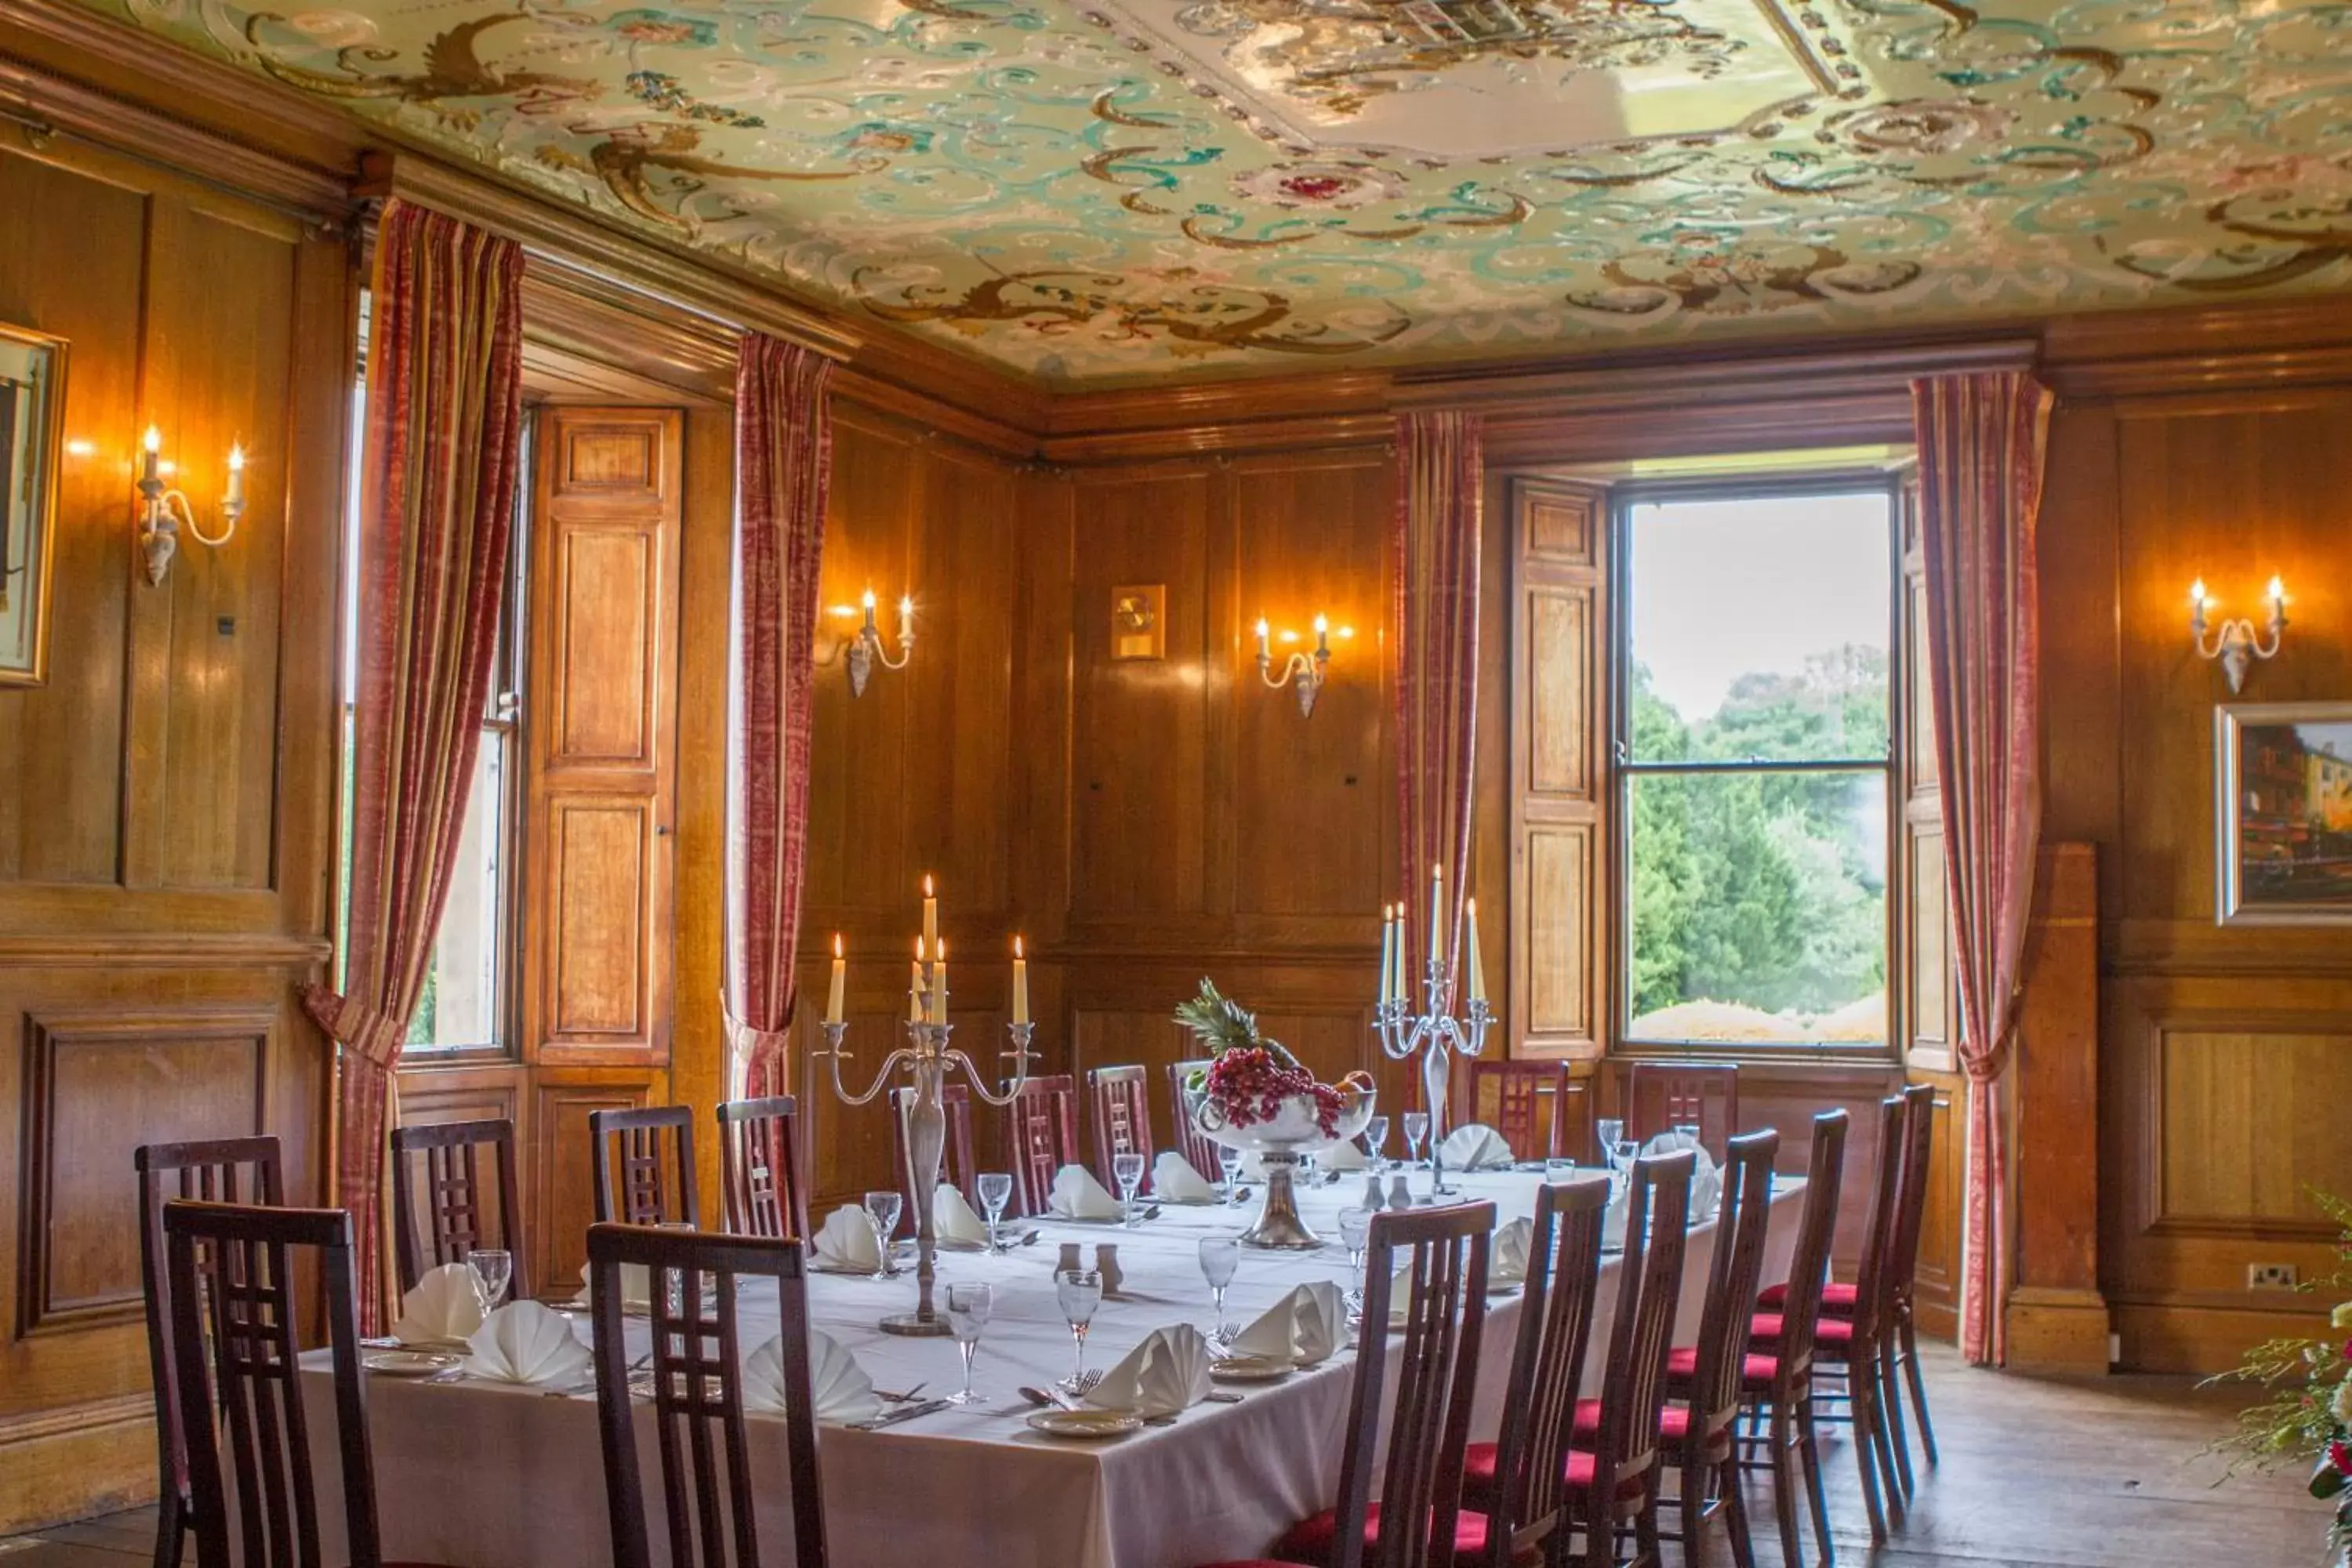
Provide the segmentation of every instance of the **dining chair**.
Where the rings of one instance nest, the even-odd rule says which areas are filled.
[[[1680,1126],[1697,1126],[1702,1145],[1718,1165],[1727,1158],[1728,1140],[1739,1131],[1738,1065],[1671,1062],[1643,1062],[1632,1065],[1627,1082],[1627,1135],[1640,1142]]]
[[[975,1197],[976,1171],[971,1092],[965,1084],[944,1084],[940,1094],[946,1131],[942,1150],[941,1179],[958,1189],[970,1203]],[[919,1229],[919,1203],[908,1121],[917,1093],[912,1088],[898,1088],[890,1092],[894,1160],[903,1200],[898,1235],[913,1237]]]
[[[714,1110],[721,1154],[722,1211],[726,1229],[733,1234],[770,1238],[805,1237],[810,1234],[804,1186],[801,1178],[796,1100],[788,1095],[725,1101]]]
[[[1208,1058],[1180,1060],[1166,1068],[1171,1090],[1171,1124],[1175,1133],[1175,1145],[1186,1160],[1203,1179],[1214,1183],[1223,1178],[1216,1144],[1197,1128],[1190,1114],[1185,1097],[1185,1085],[1192,1073],[1204,1073],[1212,1064]]]
[[[1754,1557],[1738,1467],[1737,1427],[1742,1406],[1748,1353],[1770,1219],[1772,1171],[1780,1142],[1778,1131],[1763,1130],[1730,1140],[1699,1329],[1692,1345],[1675,1347],[1668,1360],[1667,1394],[1681,1405],[1664,1420],[1664,1468],[1677,1471],[1679,1538],[1685,1563],[1694,1568],[1706,1561],[1706,1524],[1721,1517],[1738,1568],[1753,1568]]]
[[[1540,1543],[1558,1552],[1570,1531],[1590,1527],[1576,1508],[1589,1494],[1579,1487],[1575,1467],[1591,1460],[1571,1456],[1573,1428],[1597,1300],[1604,1219],[1612,1185],[1604,1176],[1538,1187],[1517,1331],[1507,1382],[1512,1396],[1505,1405],[1498,1442],[1472,1444],[1465,1453],[1463,1503],[1489,1518],[1488,1568],[1507,1568],[1513,1548]]]
[[[1003,1146],[1014,1177],[1015,1194],[1024,1215],[1040,1215],[1047,1211],[1054,1180],[1061,1167],[1078,1161],[1076,1113],[1076,1080],[1069,1075],[1052,1075],[1028,1078],[1005,1110]]]
[[[592,1340],[614,1568],[653,1568],[632,1381],[650,1384],[667,1568],[762,1568],[756,1519],[758,1500],[774,1494],[773,1477],[754,1473],[750,1462],[742,1368],[745,1352],[736,1285],[739,1279],[764,1279],[775,1281],[783,1396],[784,1483],[792,1508],[793,1568],[824,1568],[826,1547],[812,1385],[806,1275],[801,1241],[598,1223],[588,1230]],[[649,1271],[650,1345],[646,1366],[633,1374],[621,1274],[631,1266]]]
[[[684,1106],[600,1110],[589,1114],[595,1221],[646,1225],[678,1223],[700,1226],[691,1110]]]
[[[1265,1559],[1218,1568],[1267,1568],[1274,1563],[1320,1568],[1485,1568],[1490,1561],[1488,1521],[1484,1514],[1462,1510],[1461,1486],[1484,1321],[1493,1203],[1376,1214],[1370,1222],[1362,1317],[1336,1505],[1290,1528]],[[1402,1328],[1382,1333],[1376,1325],[1394,1324],[1391,1299],[1402,1258],[1409,1283]],[[1383,1455],[1381,1418],[1392,1366],[1395,1387]],[[1382,1518],[1420,1522],[1426,1533],[1384,1531]],[[1531,1564],[1540,1561],[1540,1547],[1532,1542],[1506,1562]],[[1380,1471],[1379,1501],[1372,1501],[1375,1468]]]
[[[282,1205],[281,1147],[276,1135],[143,1145],[133,1151],[141,1222],[142,1274],[159,1450],[159,1500],[153,1568],[179,1568],[188,1536],[196,1531],[198,1517],[191,1497],[186,1444],[175,1378],[175,1328],[163,1220],[164,1204],[173,1197],[226,1203],[248,1202],[273,1207]]]
[[[478,1247],[494,1246],[509,1252],[512,1259],[511,1300],[530,1300],[526,1244],[517,1175],[515,1128],[510,1119],[488,1119],[433,1125],[402,1126],[390,1132],[396,1263],[402,1291],[414,1289],[424,1274],[443,1264],[464,1261]],[[496,1192],[496,1229],[488,1227],[480,1151],[490,1150]],[[415,1167],[422,1163],[421,1214]]]
[[[1927,1467],[1938,1463],[1917,1349],[1916,1318],[1916,1278],[1932,1155],[1936,1091],[1931,1084],[1909,1085],[1902,1093],[1907,1106],[1903,1163],[1884,1283],[1879,1341],[1882,1397],[1903,1495],[1907,1500],[1913,1493],[1914,1482],[1903,1414],[1901,1389],[1906,1384]]]
[[[1147,1069],[1139,1065],[1091,1068],[1086,1075],[1097,1178],[1110,1192],[1119,1191],[1113,1165],[1114,1156],[1123,1153],[1141,1154],[1148,1173],[1154,1152],[1148,1099]]]
[[[1472,1119],[1484,1121],[1487,1085],[1494,1086],[1495,1111],[1489,1122],[1509,1145],[1515,1159],[1529,1161],[1560,1157],[1566,1142],[1565,1122],[1570,1100],[1569,1072],[1565,1061],[1473,1061],[1470,1077]],[[1551,1101],[1548,1121],[1544,1116],[1543,1100]]]
[[[173,1331],[172,1381],[182,1410],[217,1408],[219,1420],[189,1423],[186,1443],[198,1563],[265,1565],[268,1568],[384,1568],[375,1501],[365,1385],[361,1373],[351,1220],[346,1212],[173,1199],[164,1203],[163,1218]],[[309,1295],[295,1273],[296,1254],[312,1254],[323,1292],[346,1542],[343,1552],[331,1558],[323,1551],[297,1328]]]
[[[1788,1282],[1778,1293],[1788,1304],[1780,1312],[1780,1331],[1776,1340],[1754,1342],[1744,1363],[1743,1379],[1752,1436],[1769,1419],[1766,1441],[1783,1564],[1800,1562],[1795,1464],[1801,1466],[1821,1568],[1832,1568],[1833,1558],[1815,1426],[1812,1373],[1816,1328],[1837,1221],[1850,1118],[1842,1109],[1814,1116],[1804,1196]]]

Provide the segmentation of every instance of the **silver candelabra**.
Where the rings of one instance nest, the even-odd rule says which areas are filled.
[[[1377,1004],[1373,1023],[1386,1055],[1402,1061],[1420,1051],[1424,1102],[1428,1111],[1433,1195],[1452,1192],[1444,1184],[1442,1144],[1445,1131],[1444,1118],[1453,1055],[1475,1058],[1482,1055],[1492,1014],[1485,997],[1473,996],[1465,1019],[1452,1016],[1452,981],[1444,960],[1433,954],[1425,963],[1425,1012],[1409,1015],[1402,994]]]
[[[906,1111],[907,1142],[917,1223],[919,1302],[915,1313],[886,1315],[877,1326],[887,1333],[918,1336],[946,1336],[951,1331],[946,1318],[935,1310],[933,1296],[936,1278],[934,1210],[945,1145],[944,1087],[950,1068],[961,1069],[974,1094],[992,1107],[1009,1106],[1025,1083],[1033,1056],[1034,1023],[1007,1025],[1012,1048],[1001,1054],[1012,1066],[1003,1091],[993,1093],[971,1057],[949,1044],[952,1026],[943,1017],[937,1021],[906,1021],[910,1045],[893,1049],[882,1062],[871,1084],[861,1094],[849,1091],[841,1079],[846,1022],[827,1022],[824,1026],[833,1088],[839,1100],[853,1107],[867,1105],[887,1087],[895,1070],[903,1070],[915,1090],[914,1101]]]

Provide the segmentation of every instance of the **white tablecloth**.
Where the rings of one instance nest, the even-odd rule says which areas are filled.
[[[1260,1553],[1292,1522],[1330,1504],[1336,1493],[1352,1353],[1270,1385],[1234,1385],[1242,1403],[1199,1405],[1168,1426],[1103,1446],[1057,1442],[1027,1431],[1017,1385],[1046,1384],[1070,1371],[1072,1344],[1049,1278],[1062,1240],[1116,1244],[1127,1285],[1093,1320],[1088,1364],[1106,1369],[1154,1328],[1178,1321],[1210,1327],[1209,1296],[1196,1262],[1200,1237],[1240,1231],[1247,1211],[1170,1206],[1136,1231],[1045,1222],[1040,1241],[1001,1257],[941,1251],[940,1301],[949,1280],[989,1280],[996,1286],[993,1314],[979,1352],[975,1386],[1000,1400],[989,1409],[951,1409],[879,1431],[819,1428],[830,1556],[837,1568],[958,1568],[984,1560],[993,1568],[1175,1568]],[[367,1392],[384,1555],[462,1568],[593,1568],[612,1561],[594,1400],[477,1381],[427,1385],[373,1376]],[[814,1323],[849,1346],[880,1388],[943,1395],[961,1385],[960,1358],[952,1340],[886,1337],[875,1321],[913,1305],[912,1272],[899,1281],[815,1275],[810,1291]],[[1331,1244],[1306,1255],[1245,1249],[1226,1305],[1236,1328],[1302,1280],[1348,1279],[1335,1215],[1361,1194],[1361,1177],[1300,1194],[1301,1212]],[[1491,1438],[1498,1423],[1520,1313],[1516,1292],[1490,1300],[1473,1434]],[[791,1539],[780,1424],[751,1418],[752,1471],[777,1479],[759,1514],[762,1555],[783,1560]],[[322,1491],[337,1469],[331,1382],[317,1354],[306,1359],[304,1387]],[[1532,1212],[1535,1173],[1461,1175],[1465,1198],[1495,1200],[1503,1221]],[[1765,1279],[1784,1279],[1791,1255],[1801,1181],[1777,1184]],[[1711,1223],[1693,1229],[1677,1338],[1685,1342],[1697,1327],[1713,1234]],[[653,1551],[667,1560],[648,1405],[638,1407]],[[1608,1258],[1587,1382],[1598,1383],[1619,1273]],[[774,1331],[773,1302],[745,1291],[745,1351]],[[330,1561],[341,1553],[340,1509],[322,1509]]]

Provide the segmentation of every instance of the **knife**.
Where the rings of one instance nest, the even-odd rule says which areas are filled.
[[[950,1402],[942,1398],[924,1401],[895,1409],[865,1420],[847,1424],[856,1429],[871,1431],[938,1412],[950,1407]]]

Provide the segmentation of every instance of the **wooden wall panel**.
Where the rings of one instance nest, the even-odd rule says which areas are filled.
[[[532,1226],[532,1278],[545,1294],[561,1296],[578,1282],[586,1259],[585,1235],[594,1217],[590,1115],[596,1110],[666,1103],[667,1074],[622,1068],[545,1068],[530,1076],[528,1159],[522,1173]],[[715,1190],[702,1194],[706,1205],[719,1201]],[[716,1223],[715,1209],[706,1217]]]

